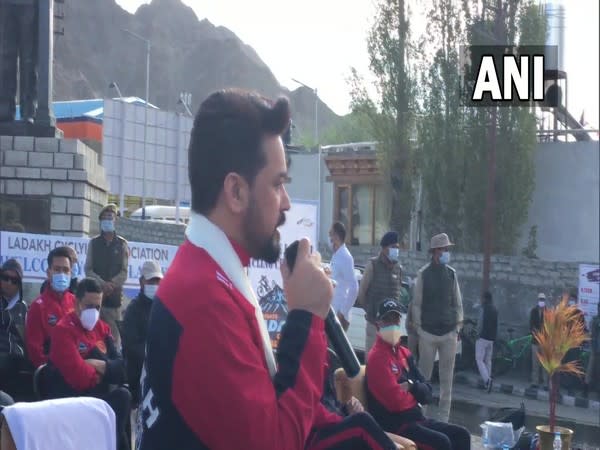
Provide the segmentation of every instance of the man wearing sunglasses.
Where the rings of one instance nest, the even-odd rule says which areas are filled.
[[[24,337],[25,318],[27,313],[27,307],[22,298],[22,285],[23,269],[16,259],[9,259],[2,266],[0,270],[0,388],[14,397],[21,393],[18,373],[26,364]]]

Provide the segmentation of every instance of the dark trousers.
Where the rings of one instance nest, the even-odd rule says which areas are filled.
[[[417,444],[419,450],[470,450],[471,446],[471,437],[469,432],[463,427],[438,421],[431,419],[402,426],[397,433],[413,441]]]
[[[119,387],[105,394],[97,396],[108,403],[115,413],[116,419],[117,443],[118,450],[130,450],[131,446],[131,428],[130,423],[131,401],[131,395],[127,389],[123,387]]]
[[[0,391],[7,392],[16,402],[23,401],[28,402],[35,401],[35,396],[33,390],[33,370],[28,361],[22,359],[12,358],[0,358],[4,363],[0,363]]]
[[[314,432],[308,441],[307,450],[395,450],[397,447],[368,413],[357,413],[344,418],[340,423],[322,428]]]
[[[31,5],[11,5],[0,1],[0,121],[14,121],[17,86],[17,72],[19,74],[21,118],[33,118],[35,113],[35,104],[37,96],[37,37],[38,33],[37,10],[35,3]],[[20,69],[17,71],[17,62]]]

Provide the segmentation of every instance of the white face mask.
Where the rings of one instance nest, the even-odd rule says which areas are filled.
[[[99,319],[99,314],[100,314],[98,310],[94,308],[88,308],[81,311],[80,316],[80,320],[84,328],[89,331],[93,330],[95,326]]]
[[[153,300],[155,296],[158,288],[158,285],[154,285],[146,284],[144,287],[144,295],[149,298]]]
[[[545,301],[538,301],[538,306],[541,308],[545,307]]]
[[[380,328],[379,333],[380,337],[386,342],[393,346],[397,344],[400,340],[401,336],[401,330],[400,325],[393,325]]]

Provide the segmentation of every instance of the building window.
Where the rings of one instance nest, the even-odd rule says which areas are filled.
[[[345,184],[336,186],[335,195],[334,220],[342,222],[346,226],[347,232],[347,243],[351,245],[376,245],[383,234],[387,231],[389,222],[389,202],[382,186],[374,184]]]
[[[325,147],[326,156],[325,162],[330,173],[326,180],[334,183],[334,197],[333,220],[342,222],[347,227],[347,243],[351,245],[377,245],[382,235],[388,230],[390,218],[390,202],[384,186],[384,180],[380,172],[375,149],[376,143],[368,143],[351,144]]]

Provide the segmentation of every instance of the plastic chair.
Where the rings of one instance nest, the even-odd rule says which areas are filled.
[[[337,398],[341,403],[346,403],[353,397],[357,398],[368,412],[365,374],[367,368],[361,364],[361,369],[358,375],[352,379],[348,378],[343,368],[337,369],[334,373],[334,380]],[[412,441],[406,438],[388,432],[391,439],[401,448],[407,450],[417,450],[416,444]]]
[[[37,400],[43,400],[47,398],[47,392],[44,388],[44,375],[47,368],[47,364],[43,364],[34,371],[33,378],[33,388],[35,396]]]

